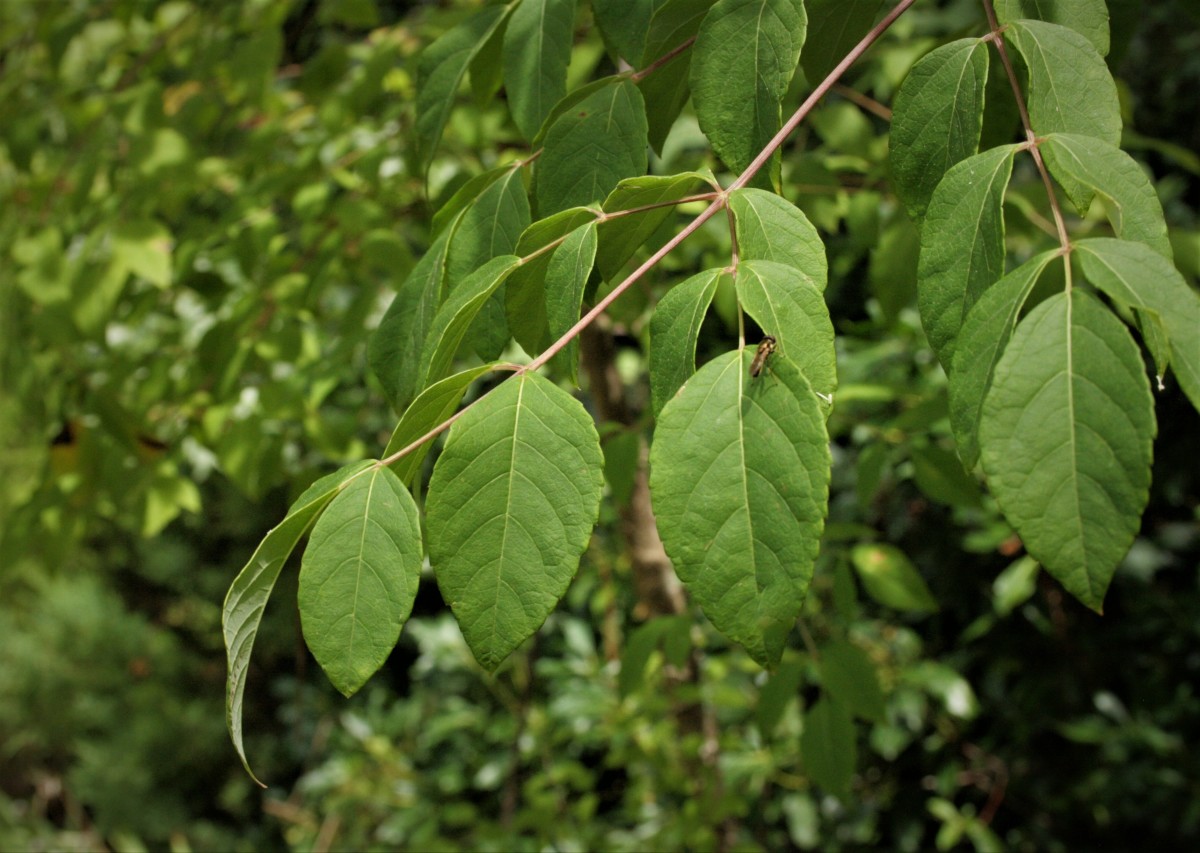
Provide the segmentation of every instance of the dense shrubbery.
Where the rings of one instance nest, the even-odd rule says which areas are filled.
[[[820,230],[830,262],[827,300],[837,333],[839,398],[829,423],[833,457],[830,515],[799,631],[770,675],[694,613],[656,618],[632,566],[628,500],[640,413],[652,404],[645,377],[648,310],[672,282],[728,261],[727,233],[708,226],[665,260],[645,289],[622,298],[584,349],[589,386],[604,376],[623,384],[622,399],[588,403],[616,426],[602,431],[609,495],[575,581],[543,629],[492,677],[476,661],[427,573],[396,652],[357,697],[343,700],[306,653],[294,605],[295,572],[285,570],[257,640],[246,707],[247,748],[270,789],[260,794],[229,747],[222,720],[221,600],[236,568],[318,473],[382,452],[395,419],[368,364],[367,336],[434,235],[436,213],[471,177],[530,152],[501,102],[463,102],[431,162],[428,190],[410,168],[416,54],[475,4],[407,11],[377,3],[191,4],[124,0],[103,4],[7,3],[0,25],[0,189],[8,215],[0,222],[0,372],[0,552],[0,846],[38,848],[544,849],[950,847],[1049,849],[1095,845],[1164,845],[1200,835],[1200,767],[1188,745],[1200,737],[1199,469],[1193,457],[1198,416],[1175,384],[1158,394],[1153,488],[1137,541],[1117,572],[1099,618],[1026,559],[992,499],[959,466],[948,420],[946,383],[915,313],[918,236],[889,184],[886,108],[914,60],[982,20],[978,2],[918,5],[850,73],[783,152],[783,191]],[[1112,70],[1125,83],[1126,147],[1149,169],[1168,220],[1177,265],[1194,286],[1200,273],[1200,129],[1193,91],[1200,76],[1186,4],[1114,3]],[[1038,175],[1019,166],[1006,200],[1009,248],[1025,257],[1044,242],[1051,213]],[[652,164],[661,173],[717,166],[687,109]],[[736,345],[739,325],[732,290],[719,289],[698,343],[699,363]],[[612,67],[581,4],[571,88]],[[872,581],[879,564],[907,581],[898,592]],[[1014,118],[997,110],[984,130],[1000,141]],[[1105,217],[1096,209],[1071,226],[1101,235]]]

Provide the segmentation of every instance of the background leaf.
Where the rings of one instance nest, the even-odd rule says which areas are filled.
[[[413,606],[419,582],[422,563],[421,531],[417,507],[399,479],[387,468],[376,468],[350,481],[330,504],[315,525],[302,562],[297,600],[306,644],[334,686],[346,696],[354,694],[387,659]]]
[[[885,702],[876,667],[862,649],[844,640],[835,640],[821,647],[820,667],[822,684],[829,694],[852,714],[868,721],[883,722],[885,718]]]
[[[470,648],[482,666],[492,672],[522,642],[537,631],[569,585],[597,518],[602,482],[602,456],[593,422],[576,399],[538,375],[523,373],[500,385],[466,413],[453,427],[431,478],[426,506],[430,559],[444,597],[452,608]]]
[[[654,510],[663,542],[680,578],[718,630],[744,646],[759,663],[770,667],[777,663],[808,588],[826,511],[830,464],[823,412],[811,387],[796,367],[782,357],[773,362],[774,383],[765,377],[751,383],[748,371],[754,352],[745,350],[724,354],[705,365],[661,411],[651,452],[651,488]]]
[[[1127,330],[1097,299],[1075,288],[1068,294],[1057,294],[1035,308],[1018,326],[997,366],[979,427],[982,460],[990,488],[1031,555],[1084,604],[1099,611],[1114,568],[1133,542],[1148,495],[1152,441],[1156,430],[1152,400],[1141,357]]]
[[[801,0],[719,0],[703,19],[693,50],[691,80],[694,107],[701,128],[712,144],[714,151],[734,173],[741,173],[781,126],[781,103],[796,68],[806,32],[807,17]],[[779,180],[779,154],[773,156],[770,167],[757,175],[754,185],[769,186]]]
[[[938,605],[920,573],[903,552],[891,544],[859,544],[851,550],[851,560],[868,595],[882,605],[898,610],[910,612],[932,612],[938,610]]]
[[[373,464],[370,460],[350,464],[316,481],[293,503],[284,519],[269,531],[231,585],[225,599],[222,612],[222,625],[228,665],[226,692],[226,722],[232,741],[246,771],[261,785],[251,769],[244,748],[242,718],[244,692],[254,641],[269,597],[284,565],[301,538],[333,498],[341,485]]]
[[[856,734],[851,716],[839,702],[828,697],[822,697],[805,714],[803,732],[801,736],[801,749],[805,770],[811,779],[831,794],[842,799],[847,799],[857,760]]]
[[[975,153],[979,144],[984,112],[984,91],[989,68],[988,47],[979,39],[962,39],[942,46],[925,55],[915,63],[896,94],[889,140],[889,162],[897,193],[914,219],[921,221],[938,184],[950,168]]]

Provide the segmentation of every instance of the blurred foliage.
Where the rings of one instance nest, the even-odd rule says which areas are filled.
[[[381,450],[394,423],[366,363],[366,335],[428,241],[432,212],[470,177],[504,160],[521,144],[502,107],[456,109],[427,187],[410,173],[414,54],[471,6],[269,0],[235,4],[140,0],[5,2],[0,25],[0,554],[0,847],[7,849],[845,849],[1177,847],[1200,837],[1200,653],[1200,472],[1195,463],[1196,416],[1176,389],[1160,393],[1153,494],[1140,537],[1115,579],[1104,618],[1088,613],[1022,558],[990,499],[958,466],[946,418],[945,385],[914,314],[916,233],[887,187],[885,106],[915,59],[979,19],[974,0],[918,5],[819,108],[783,157],[784,187],[827,238],[840,373],[830,523],[796,646],[770,676],[697,619],[640,623],[615,508],[607,504],[577,581],[539,636],[492,679],[477,668],[432,584],[425,583],[394,658],[355,700],[341,700],[302,652],[288,571],[261,631],[247,698],[247,738],[273,788],[260,794],[240,768],[223,730],[219,604],[232,575],[294,495],[325,470]],[[1177,25],[1189,4],[1112,2],[1128,119],[1127,144],[1152,172],[1169,218],[1178,264],[1194,285],[1200,275],[1200,172],[1196,152],[1196,29]],[[634,401],[646,401],[643,354],[648,298],[642,293],[615,305],[616,363]],[[1046,199],[1033,173],[1017,176],[1007,203],[1029,223],[1009,231],[1010,249],[1023,256],[1045,243]],[[659,270],[657,287],[721,256],[724,238],[716,227],[684,245]],[[712,165],[687,111],[661,152],[665,169]],[[609,61],[582,8],[572,87]],[[728,347],[737,319],[706,325],[699,356]],[[851,738],[832,754],[805,728],[815,717]],[[826,657],[851,662],[849,685],[821,669]],[[813,783],[847,769],[848,796]]]

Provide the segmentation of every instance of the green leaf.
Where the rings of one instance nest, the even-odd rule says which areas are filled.
[[[1102,238],[1081,241],[1075,246],[1086,279],[1120,304],[1149,313],[1167,334],[1171,364],[1181,387],[1196,408],[1200,411],[1200,295],[1188,285],[1169,260],[1140,243]]]
[[[703,19],[693,50],[691,80],[694,106],[700,127],[712,144],[714,151],[734,172],[742,172],[781,127],[781,103],[796,68],[806,32],[807,19],[801,0],[719,0]],[[780,158],[777,152],[769,168],[756,176],[756,185],[767,186],[778,183]]]
[[[686,617],[674,616],[653,618],[632,631],[629,635],[621,655],[621,664],[618,676],[618,691],[622,697],[627,697],[640,688],[644,682],[645,670],[651,655],[662,643],[665,635],[685,622],[690,631],[690,622]]]
[[[599,226],[599,248],[596,260],[597,267],[605,280],[612,280],[636,251],[644,246],[667,218],[673,215],[676,208],[671,204],[695,193],[699,186],[707,182],[708,176],[698,172],[686,172],[669,176],[644,176],[622,180],[603,202],[602,211],[612,213],[657,205],[662,205],[633,214],[615,217],[601,222]]]
[[[596,223],[592,221],[576,228],[553,253],[547,268],[545,282],[546,314],[551,337],[556,339],[571,329],[580,318],[584,292],[595,261],[597,245]],[[552,360],[554,366],[565,373],[573,384],[578,384],[579,343],[576,336]]]
[[[796,364],[817,393],[830,405],[837,384],[836,361],[832,322],[821,291],[811,278],[792,267],[770,261],[753,260],[742,262],[738,267],[735,282],[739,299],[743,307],[765,332],[776,337],[778,354]]]
[[[816,85],[833,69],[872,27],[883,4],[882,0],[807,0],[805,5],[808,15],[808,31],[807,46],[799,58],[809,83]]]
[[[426,388],[406,410],[397,425],[383,454],[385,458],[409,445],[449,418],[457,409],[467,389],[473,381],[494,369],[495,365],[486,364],[460,372],[441,380]],[[391,469],[406,486],[411,485],[432,445],[431,440],[391,465]]]
[[[418,144],[414,171],[423,173],[427,169],[441,137],[460,85],[471,61],[506,15],[504,7],[492,6],[482,9],[473,16],[444,34],[423,51],[418,61],[418,89],[415,126]]]
[[[487,107],[498,93],[503,81],[503,47],[507,30],[512,19],[513,6],[509,3],[505,8],[505,15],[477,50],[468,65],[468,75],[475,105],[481,110]]]
[[[459,284],[486,262],[498,256],[513,253],[522,233],[530,223],[529,205],[519,169],[514,168],[488,186],[468,208],[452,228],[446,264],[446,276],[451,296]],[[497,357],[508,340],[509,332],[505,316],[504,294],[501,287],[484,305],[468,332],[468,338],[477,354],[486,361]]]
[[[689,79],[692,53],[690,48],[681,52],[664,65],[660,66],[639,83],[647,109],[650,145],[661,154],[664,141],[690,94]],[[715,0],[667,0],[655,10],[649,23],[640,68],[646,68],[695,36],[704,17]]]
[[[1094,297],[1077,288],[1054,296],[1037,306],[1018,326],[995,370],[992,386],[984,402],[979,434],[983,465],[990,487],[1009,522],[1015,527],[1030,554],[1084,604],[1099,611],[1112,574],[1134,539],[1148,496],[1152,443],[1156,430],[1152,398],[1141,357],[1126,328]]]
[[[651,451],[651,488],[653,505],[663,543],[680,577],[717,629],[744,646],[754,659],[767,667],[777,663],[810,584],[826,510],[831,463],[823,409],[807,380],[787,358],[775,357],[771,379],[764,376],[752,382],[748,372],[754,351],[748,349],[724,354],[705,365],[661,411]]]
[[[931,345],[944,367],[952,364],[956,338],[964,318],[981,294],[1004,274],[1004,238],[1003,197],[1008,183],[1017,146],[1010,145],[989,150],[956,164],[939,183],[930,202],[921,236],[922,242],[918,278],[918,301],[922,322]]]
[[[903,552],[894,546],[885,544],[860,544],[851,551],[851,560],[868,595],[881,605],[901,611],[922,613],[936,611],[938,605],[920,573]]]
[[[755,189],[738,189],[729,194],[729,208],[734,216],[739,260],[764,260],[789,265],[799,272],[819,290],[824,291],[827,281],[827,263],[823,243],[816,229],[801,210],[780,196],[773,193]]]
[[[369,461],[362,461],[345,467],[316,481],[293,503],[284,519],[269,531],[231,585],[223,604],[222,625],[228,664],[226,692],[226,723],[235,748],[247,772],[261,785],[250,768],[243,743],[243,701],[251,654],[264,609],[282,568],[301,538],[332,499],[341,485],[373,464]]]
[[[423,560],[419,517],[416,505],[400,480],[387,468],[375,468],[350,481],[331,502],[314,527],[303,559],[299,578],[298,601],[305,642],[335,687],[346,696],[353,695],[386,660],[397,640],[415,599]]]
[[[1065,189],[1081,216],[1086,213],[1095,192],[1105,198],[1107,214],[1118,237],[1145,243],[1169,260],[1172,256],[1163,210],[1153,186],[1139,165],[1126,153],[1097,139],[1071,134],[1051,134],[1040,144],[1040,150],[1051,172]]]
[[[492,671],[521,643],[538,630],[569,585],[598,516],[602,479],[602,457],[593,421],[577,400],[539,375],[523,373],[505,382],[472,407],[453,427],[432,475],[426,507],[430,557],[442,594],[451,607],[479,664]]]
[[[1047,251],[1027,261],[988,289],[971,309],[961,329],[948,384],[950,419],[960,458],[967,469],[973,468],[979,458],[978,427],[983,401],[991,384],[994,369],[1015,329],[1021,309],[1045,268],[1058,254],[1053,251]]]
[[[596,219],[596,212],[588,208],[571,208],[531,224],[522,234],[515,253],[528,260],[510,274],[505,286],[505,302],[508,325],[517,342],[528,352],[541,352],[551,343],[547,312],[545,279],[553,254],[551,250],[532,256],[535,252],[566,236],[581,226]]]
[[[831,794],[842,799],[848,799],[857,758],[856,734],[851,716],[840,703],[829,697],[822,697],[805,714],[800,746],[806,772],[812,781]]]
[[[798,693],[805,669],[805,664],[798,660],[785,661],[772,673],[761,689],[755,712],[755,724],[762,734],[769,737],[778,725],[788,705],[798,698]]]
[[[436,237],[457,221],[458,214],[462,213],[490,186],[499,178],[508,174],[512,169],[512,164],[491,169],[473,176],[455,191],[449,200],[442,205],[433,216],[431,234]]]
[[[997,615],[1006,616],[1030,598],[1036,590],[1037,577],[1041,567],[1034,559],[1027,555],[1018,559],[997,576],[992,585],[993,605]]]
[[[113,231],[113,255],[131,272],[145,279],[160,288],[170,287],[172,277],[172,239],[170,233],[162,224],[149,220],[119,224]]]
[[[520,259],[512,255],[502,255],[489,261],[460,283],[448,297],[433,319],[425,345],[422,351],[416,388],[422,389],[447,375],[453,360],[478,313],[509,275],[520,263]]]
[[[1087,38],[1102,57],[1108,54],[1110,45],[1108,9],[1104,0],[994,0],[994,8],[1000,24],[1009,24],[1022,19],[1034,19],[1068,27]]]
[[[417,382],[421,354],[428,338],[429,331],[442,300],[444,276],[449,233],[439,237],[418,262],[400,288],[369,342],[369,362],[393,406],[400,411],[407,406],[419,389]]]
[[[600,202],[623,179],[644,174],[647,166],[647,123],[641,94],[633,83],[624,79],[598,90],[558,117],[546,133],[542,154],[535,167],[535,193],[539,216],[544,217],[571,207]]]
[[[1079,134],[1096,138],[1115,146],[1119,145],[1122,125],[1116,87],[1104,61],[1085,37],[1062,26],[1030,20],[1010,24],[1003,36],[1022,54],[1029,72],[1027,104],[1033,130],[1038,137],[1057,132]]]
[[[925,56],[914,65],[896,94],[890,138],[890,164],[895,188],[911,217],[918,221],[922,219],[938,184],[950,168],[976,152],[982,129],[985,85],[990,67],[987,44],[977,39],[961,39],[938,48]]]
[[[695,354],[697,337],[722,275],[723,270],[708,270],[697,274],[671,289],[659,302],[650,320],[650,341],[649,368],[653,412],[657,418],[663,407],[695,372]]]
[[[821,648],[820,667],[822,683],[827,692],[853,715],[872,722],[883,722],[885,718],[885,702],[876,667],[862,649],[846,641],[833,641]]]
[[[935,446],[918,446],[912,447],[911,454],[915,482],[922,493],[933,501],[952,507],[978,507],[981,502],[981,494],[976,480],[964,472],[963,467],[954,453]]]
[[[576,0],[522,0],[513,12],[504,37],[503,63],[505,84],[514,121],[524,137],[530,139],[535,136],[551,109],[566,93],[566,74],[571,52]]]
[[[665,0],[592,0],[591,4],[596,20],[605,40],[611,46],[616,58],[622,58],[632,65],[642,54],[648,26],[656,9],[662,5]]]

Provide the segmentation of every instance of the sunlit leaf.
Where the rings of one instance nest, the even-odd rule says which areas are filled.
[[[575,6],[575,0],[522,0],[513,12],[505,33],[503,57],[504,77],[511,112],[519,130],[527,138],[533,138],[554,105],[566,92],[566,74],[571,52]]]
[[[744,260],[764,260],[789,265],[820,291],[824,291],[827,283],[827,262],[823,243],[816,229],[800,209],[775,193],[754,189],[739,189],[729,194],[729,208],[734,217],[739,259]]]
[[[885,544],[860,544],[851,551],[851,560],[868,595],[880,604],[898,610],[912,612],[931,612],[938,609],[937,602],[919,572],[903,552],[894,546]]]
[[[315,524],[302,562],[298,591],[298,604],[306,644],[334,686],[346,696],[353,695],[388,658],[415,600],[423,560],[418,510],[411,496],[390,468],[375,468],[350,481],[333,500]]]
[[[1069,27],[1087,38],[1101,56],[1107,55],[1110,46],[1108,9],[1105,0],[994,0],[995,11],[1000,24],[1007,24],[1023,19],[1034,19]]]
[[[225,599],[222,614],[222,626],[228,664],[226,691],[226,723],[235,748],[247,772],[258,782],[250,768],[243,743],[243,701],[252,650],[265,607],[282,568],[301,538],[337,493],[341,485],[370,466],[373,462],[363,461],[345,467],[313,483],[292,505],[284,519],[269,531],[231,585]]]

